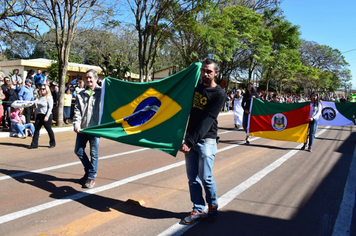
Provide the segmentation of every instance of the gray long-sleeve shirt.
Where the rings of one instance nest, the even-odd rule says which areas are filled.
[[[39,114],[43,114],[46,116],[47,120],[52,113],[53,105],[53,99],[50,95],[47,99],[46,96],[42,96],[40,97],[39,97],[37,102],[36,117],[38,113]]]

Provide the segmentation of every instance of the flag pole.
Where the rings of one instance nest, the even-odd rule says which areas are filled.
[[[248,119],[247,128],[247,132],[246,132],[248,137],[249,137],[249,133],[250,119],[252,107],[254,98],[252,96],[252,98],[249,109],[250,114],[248,114]]]

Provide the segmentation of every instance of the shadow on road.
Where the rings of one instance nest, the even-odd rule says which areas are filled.
[[[333,127],[342,131],[350,131],[349,137],[340,145],[338,149],[330,151],[341,153],[341,156],[330,172],[315,189],[315,191],[311,191],[303,200],[299,207],[297,212],[290,220],[286,220],[275,218],[271,218],[260,215],[254,215],[242,212],[223,210],[219,211],[218,219],[213,223],[203,220],[198,224],[187,231],[182,235],[198,235],[213,236],[218,235],[253,236],[331,236],[332,234],[336,219],[343,196],[344,187],[349,173],[349,170],[355,148],[356,136],[356,132],[353,132],[356,127],[352,129],[341,127]],[[356,205],[355,207],[350,232],[349,236],[356,236]],[[317,139],[314,144],[321,143],[324,139]],[[314,153],[319,152],[315,148],[313,153],[309,157],[313,158]],[[334,145],[330,145],[325,149],[332,149]],[[326,155],[320,153],[325,158],[330,158]],[[332,140],[336,143],[340,140]],[[236,201],[241,200],[237,196]],[[262,144],[257,146],[264,147]]]
[[[28,144],[16,143],[4,142],[0,142],[0,146],[8,146],[17,147],[28,148],[29,145]]]
[[[198,224],[188,230],[184,235],[225,235],[248,236],[252,235],[263,236],[325,236],[332,235],[333,229],[342,199],[345,184],[355,148],[356,132],[350,132],[349,136],[337,150],[330,150],[334,145],[327,145],[328,152],[340,152],[340,157],[329,173],[315,189],[305,196],[298,208],[297,213],[289,220],[285,220],[277,218],[273,218],[241,212],[222,209],[219,213],[218,219],[214,222],[210,223],[204,219]],[[123,201],[94,194],[86,194],[75,189],[70,186],[57,186],[51,181],[72,182],[76,182],[76,179],[58,178],[54,176],[40,173],[31,173],[25,176],[16,177],[16,175],[24,172],[19,170],[10,170],[0,169],[0,172],[6,175],[11,175],[16,180],[21,183],[28,184],[46,191],[50,193],[50,197],[54,199],[70,199],[98,211],[105,212],[114,209],[120,212],[131,215],[149,219],[156,219],[175,218],[179,220],[186,216],[187,212],[173,212],[160,209],[145,207],[128,202]],[[352,236],[356,235],[355,223],[352,224],[350,235]],[[316,148],[310,156],[311,158],[319,151]],[[261,147],[283,149],[283,148],[255,145]],[[319,139],[315,142],[323,142],[323,140]],[[172,199],[178,203],[180,199]],[[78,194],[84,197],[77,198]],[[306,162],[311,159],[304,158]],[[296,166],[296,168],[301,168],[301,166]],[[356,222],[355,217],[352,222]]]
[[[56,199],[71,199],[90,208],[103,212],[108,212],[114,209],[120,212],[144,218],[151,219],[176,218],[180,219],[186,216],[186,212],[179,213],[153,208],[145,207],[130,201],[123,201],[116,199],[106,197],[95,194],[91,194],[79,191],[70,186],[57,186],[52,182],[56,181],[77,183],[78,179],[66,178],[58,178],[48,174],[28,172],[25,176],[17,176],[24,173],[24,171],[16,170],[10,170],[0,169],[0,173],[11,176],[20,183],[32,185],[33,186],[46,191],[50,193],[49,197]]]

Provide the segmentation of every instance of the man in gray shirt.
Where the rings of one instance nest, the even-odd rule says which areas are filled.
[[[91,188],[94,186],[98,165],[98,150],[100,138],[87,134],[81,133],[80,131],[85,128],[99,124],[99,113],[101,93],[101,87],[97,85],[98,79],[98,73],[94,70],[88,70],[86,73],[86,77],[84,80],[86,84],[87,88],[78,93],[74,109],[74,113],[73,122],[74,130],[77,134],[75,146],[75,152],[81,161],[83,165],[85,173],[83,177],[79,181],[83,188]],[[85,152],[86,143],[89,142],[90,146],[90,160]]]
[[[18,69],[14,69],[13,72],[13,76],[12,74],[11,79],[12,85],[15,87],[13,88],[16,92],[20,92],[19,91],[21,87],[23,82],[20,76],[19,75],[19,71]]]

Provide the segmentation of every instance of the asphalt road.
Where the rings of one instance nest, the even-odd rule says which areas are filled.
[[[75,132],[71,131],[55,132],[57,146],[53,149],[48,149],[48,137],[46,133],[41,134],[39,141],[40,149],[27,150],[31,138],[23,139],[4,137],[0,138],[0,235],[129,235],[264,235],[268,236],[291,235],[321,236],[328,235],[356,235],[355,203],[356,171],[355,143],[356,139],[355,126],[339,127],[329,127],[319,126],[312,153],[299,150],[302,145],[298,143],[277,141],[252,137],[250,146],[243,145],[245,134],[242,130],[233,130],[233,114],[219,116],[219,134],[221,138],[214,164],[214,175],[217,185],[219,200],[219,217],[214,223],[203,220],[192,226],[183,226],[180,221],[191,211],[191,206],[183,156],[180,152],[175,158],[160,151],[127,145],[104,139],[100,141],[99,156],[99,169],[95,187],[89,190],[83,189],[76,182],[84,173],[82,167],[74,153]]]

